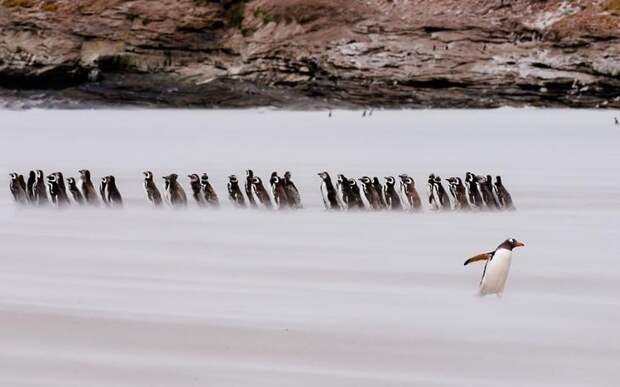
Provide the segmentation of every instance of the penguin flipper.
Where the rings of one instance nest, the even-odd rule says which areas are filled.
[[[485,260],[489,260],[492,258],[493,254],[492,252],[487,252],[489,253],[485,253],[479,254],[468,259],[464,262],[464,266],[477,261]]]

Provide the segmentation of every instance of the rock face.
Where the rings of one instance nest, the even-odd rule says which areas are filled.
[[[338,0],[132,0],[0,0],[0,96],[11,105],[77,106],[127,104],[182,107],[186,106],[225,107],[270,106],[298,108],[351,107],[492,107],[512,105],[595,107],[620,107],[620,0]]]

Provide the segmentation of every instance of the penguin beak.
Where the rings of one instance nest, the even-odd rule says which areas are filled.
[[[515,243],[515,247],[524,247],[525,245],[526,244],[520,241],[518,241]]]

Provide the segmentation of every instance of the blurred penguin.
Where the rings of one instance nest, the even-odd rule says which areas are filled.
[[[116,185],[115,178],[112,174],[103,178],[100,188],[100,193],[105,204],[110,207],[122,207],[123,204],[122,197]]]
[[[515,208],[510,194],[507,190],[503,185],[501,176],[496,176],[496,181],[494,185],[496,195],[502,208],[512,210],[516,209]]]
[[[284,185],[283,179],[278,176],[277,172],[273,171],[270,178],[270,183],[275,204],[277,209],[285,209],[289,207],[288,199]]]
[[[234,175],[229,176],[229,181],[227,185],[228,192],[230,201],[237,207],[243,208],[247,206],[246,205],[244,197],[239,185],[238,178]]]
[[[476,180],[476,176],[470,172],[466,173],[465,183],[467,190],[468,194],[468,198],[471,208],[478,209],[483,209],[484,205]]]
[[[28,179],[26,183],[26,195],[29,203],[34,203],[35,201],[35,195],[34,188],[36,181],[36,173],[33,169],[29,172],[29,176]]]
[[[248,169],[246,172],[245,191],[250,207],[257,207],[255,199],[253,195],[253,182],[254,174],[252,170]]]
[[[143,185],[148,202],[154,207],[158,207],[162,206],[163,202],[161,194],[156,185],[153,175],[152,171],[144,171],[143,173],[145,177],[144,180]]]
[[[49,204],[46,188],[46,183],[44,173],[42,170],[36,170],[35,175],[36,173],[36,178],[35,183],[33,188],[34,196],[34,200],[38,206],[44,206]]]
[[[361,183],[363,192],[367,202],[370,209],[374,210],[378,210],[382,209],[381,201],[379,195],[376,190],[371,179],[367,176],[362,176],[364,177],[358,179]]]
[[[84,205],[84,198],[82,194],[77,186],[76,181],[73,177],[69,177],[67,180],[68,190],[71,195],[73,199],[77,204],[81,206]]]
[[[255,201],[261,204],[264,208],[268,209],[272,209],[272,204],[269,196],[261,180],[257,175],[252,178],[252,191],[254,195]]]
[[[373,186],[378,195],[381,207],[382,208],[387,208],[386,201],[383,195],[383,188],[378,177],[373,177]]]
[[[302,205],[299,191],[294,183],[291,178],[291,172],[287,170],[284,174],[284,185],[289,203],[290,208],[298,209],[302,208]]]
[[[86,203],[93,206],[99,206],[99,201],[97,197],[97,193],[91,179],[91,174],[89,170],[85,169],[82,169],[78,171],[80,174],[80,187]]]
[[[196,202],[200,206],[205,206],[205,200],[203,196],[202,189],[201,180],[198,174],[191,174],[187,176],[190,180],[190,187],[192,191],[192,196]]]
[[[414,179],[405,174],[402,174],[398,176],[401,180],[400,185],[400,190],[405,201],[408,205],[409,209],[417,211],[421,209],[421,200],[419,195],[415,187],[415,183]]]
[[[178,182],[178,175],[174,173],[163,177],[164,181],[164,196],[167,202],[171,207],[176,208],[187,207],[187,198],[184,190]]]
[[[205,173],[203,173],[200,180],[201,188],[203,195],[204,201],[209,205],[213,207],[219,207],[219,198],[211,184],[210,184],[208,175]]]
[[[469,210],[469,203],[467,199],[467,195],[466,190],[461,178],[457,177],[451,177],[445,180],[448,182],[450,188],[450,192],[454,199],[455,206],[455,210]]]
[[[384,177],[386,181],[384,187],[384,196],[387,208],[393,210],[402,210],[402,205],[397,191],[395,187],[396,182],[394,176],[388,176]]]
[[[26,205],[28,202],[28,198],[25,190],[19,180],[19,175],[14,172],[9,174],[10,178],[9,184],[9,188],[15,202],[20,205]]]
[[[339,210],[340,208],[339,201],[338,203],[337,193],[331,179],[330,175],[325,171],[318,173],[318,175],[321,179],[320,189],[325,209],[330,210]]]

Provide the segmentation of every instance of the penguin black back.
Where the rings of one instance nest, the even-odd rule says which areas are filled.
[[[277,172],[273,171],[270,178],[270,183],[275,204],[278,209],[284,209],[289,207],[288,199],[284,185],[283,179],[278,176]]]
[[[80,185],[82,193],[84,197],[85,202],[90,205],[97,206],[98,202],[97,193],[91,179],[91,174],[89,170],[85,169],[82,169],[78,171],[80,174]]]
[[[256,207],[256,204],[255,199],[253,193],[253,182],[254,174],[252,170],[248,169],[246,172],[245,191],[250,207]]]
[[[329,210],[337,210],[341,208],[338,202],[336,190],[335,189],[330,176],[326,171],[318,173],[318,174],[321,179],[321,192],[325,208]]]
[[[178,208],[187,206],[187,198],[185,192],[181,186],[178,182],[178,175],[174,173],[163,177],[164,181],[164,190],[166,199],[168,203],[171,207]]]
[[[14,172],[9,174],[10,178],[9,184],[9,188],[15,202],[21,205],[27,205],[28,201],[27,195],[24,188],[19,180],[19,175]]]
[[[400,185],[400,189],[405,201],[408,205],[410,210],[417,210],[421,209],[421,200],[417,191],[415,187],[415,183],[414,179],[405,174],[402,174],[398,176],[401,180]]]
[[[476,209],[481,209],[484,205],[481,194],[478,188],[476,180],[476,176],[470,172],[466,173],[465,183],[468,193],[468,197],[470,206]]]
[[[399,196],[395,187],[395,180],[393,176],[389,176],[385,177],[386,182],[384,186],[384,196],[387,208],[393,210],[402,210],[402,205]]]
[[[441,178],[439,176],[435,176],[435,185],[438,199],[440,208],[443,210],[449,210],[451,209],[451,205],[450,200],[446,191],[441,182]]]
[[[73,177],[69,177],[67,180],[68,189],[75,202],[80,205],[84,205],[84,199],[82,194],[77,186],[75,179]]]
[[[348,178],[346,182],[349,186],[349,190],[350,200],[348,204],[348,209],[364,209],[365,207],[364,203],[362,199],[360,190],[355,179]]]
[[[257,175],[252,178],[252,191],[256,198],[256,201],[262,205],[267,209],[271,209],[272,205],[271,200],[261,180]]]
[[[498,198],[500,204],[502,208],[511,210],[515,209],[512,199],[511,195],[503,185],[501,176],[496,176],[496,181],[494,185],[496,194]]]
[[[362,190],[366,199],[368,203],[369,208],[373,210],[378,210],[382,209],[381,202],[378,193],[377,193],[372,181],[369,176],[364,176],[358,179],[362,185]]]
[[[142,172],[145,176],[143,185],[144,187],[147,200],[150,203],[155,207],[160,207],[163,203],[161,194],[156,185],[153,176],[153,172],[149,171]]]
[[[116,185],[115,178],[112,174],[108,176],[104,177],[105,181],[105,186],[104,191],[105,197],[104,202],[106,202],[109,206],[114,207],[122,207],[123,203],[122,197]]]
[[[36,178],[36,174],[34,170],[29,171],[29,176],[26,185],[26,195],[28,199],[29,202],[32,203],[35,201],[35,190]]]
[[[229,181],[227,185],[228,192],[230,201],[237,207],[246,207],[245,199],[239,185],[238,178],[234,175],[229,176]]]
[[[205,200],[202,193],[202,189],[201,180],[198,174],[193,174],[188,175],[190,182],[190,187],[192,191],[192,196],[196,202],[200,206],[204,206]]]
[[[462,180],[458,177],[452,177],[445,180],[448,182],[450,188],[450,192],[453,197],[455,205],[455,210],[465,210],[469,209],[469,203],[467,199],[467,195],[465,187],[462,182]]]
[[[34,199],[38,206],[43,206],[49,204],[47,195],[46,186],[45,176],[43,170],[36,170],[35,175],[36,173],[36,179],[34,189],[34,195],[35,195]]]
[[[284,185],[289,203],[290,208],[298,208],[296,209],[302,208],[302,205],[299,191],[294,183],[291,178],[291,172],[287,170],[284,174]]]
[[[205,202],[211,206],[215,207],[219,206],[219,199],[214,189],[210,183],[207,173],[203,173],[200,180],[201,188]]]
[[[384,199],[383,192],[383,188],[378,178],[379,177],[373,177],[373,187],[377,194],[379,198],[379,202],[381,206],[381,208],[385,208],[387,207],[385,197]]]

